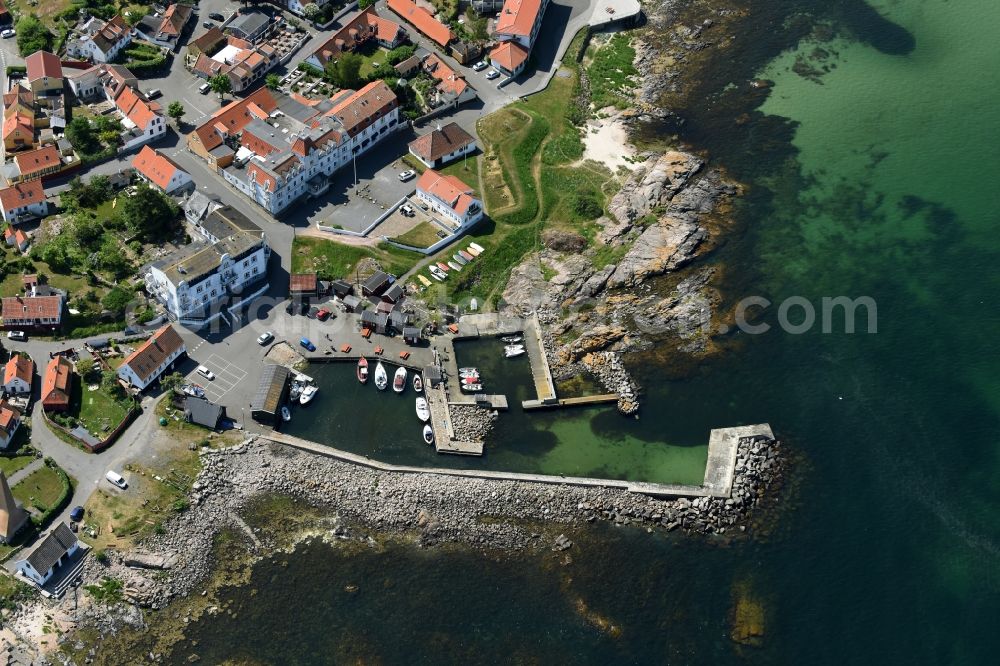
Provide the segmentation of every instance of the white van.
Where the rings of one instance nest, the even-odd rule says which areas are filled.
[[[199,89],[200,94],[206,94],[210,91],[211,87],[209,83],[203,83],[203,84],[199,86],[198,91]]]
[[[214,380],[215,376],[213,372],[203,365],[198,365],[196,372],[201,375],[210,381]]]
[[[128,485],[126,481],[122,476],[117,473],[113,471],[108,471],[106,474],[106,479],[112,484],[119,488],[123,489],[127,489]]]

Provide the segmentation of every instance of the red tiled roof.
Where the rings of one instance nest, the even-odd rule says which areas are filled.
[[[491,62],[498,65],[509,72],[513,72],[528,59],[529,55],[528,51],[518,43],[513,41],[505,41],[498,45],[490,52],[489,57]]]
[[[380,40],[387,42],[394,42],[402,28],[399,24],[379,16],[375,13],[373,5],[369,7],[335,33],[312,53],[324,65],[330,60],[334,60],[344,51],[350,51],[373,36]]]
[[[307,274],[294,274],[290,275],[290,286],[289,288],[291,292],[314,292],[317,288],[318,275],[312,272]]]
[[[133,160],[132,165],[138,172],[162,190],[166,191],[172,178],[181,168],[167,156],[147,145],[143,147]]]
[[[180,35],[185,25],[190,18],[193,12],[193,6],[182,4],[171,4],[163,14],[163,19],[158,29],[159,35]]]
[[[0,190],[0,205],[5,213],[20,207],[40,203],[45,201],[45,193],[41,180],[37,179],[23,181],[6,188]]]
[[[157,331],[153,336],[126,358],[123,364],[131,368],[136,375],[144,381],[148,380],[159,366],[172,354],[178,350],[184,345],[183,341],[172,325],[168,324]]]
[[[500,16],[496,23],[495,32],[503,34],[507,34],[530,37],[532,27],[541,8],[542,0],[505,0]]]
[[[34,118],[18,111],[4,119],[2,133],[4,140],[19,132],[24,134],[31,138],[34,136]]]
[[[14,233],[15,242],[20,249],[28,240],[28,238],[24,231],[18,228]]]
[[[31,386],[34,370],[34,365],[33,360],[29,357],[18,354],[14,354],[9,360],[4,367],[4,386],[16,379],[20,379]]]
[[[238,135],[247,124],[257,116],[252,113],[251,106],[268,114],[277,108],[277,103],[268,88],[260,88],[249,96],[241,100],[235,100],[215,113],[207,122],[192,131],[201,141],[206,150],[211,150],[223,143],[223,138],[220,134],[220,129],[224,128],[229,135]]]
[[[11,430],[11,426],[15,420],[20,418],[21,414],[19,410],[15,408],[5,401],[0,402],[0,431],[4,432],[5,436],[9,436]]]
[[[61,166],[62,162],[55,145],[49,144],[40,148],[15,155],[14,160],[23,179],[56,166]]]
[[[471,194],[471,188],[455,176],[444,176],[432,169],[427,169],[418,180],[417,189],[426,192],[445,203],[460,215],[464,215],[474,200]]]
[[[433,41],[444,47],[455,37],[451,29],[436,19],[425,9],[416,5],[412,0],[387,0],[389,8],[411,24]]]
[[[158,114],[160,108],[157,103],[144,101],[132,87],[125,87],[115,100],[116,107],[134,123],[137,128],[145,130],[149,124]]]
[[[2,310],[0,314],[4,319],[41,319],[50,318],[57,319],[61,317],[63,302],[62,296],[56,295],[50,296],[17,296],[2,298]]]
[[[384,81],[378,80],[370,83],[361,89],[345,97],[335,104],[325,115],[336,117],[343,125],[345,130],[349,135],[354,136],[386,112],[394,108],[399,104],[396,96]]]
[[[44,378],[41,394],[43,407],[68,406],[70,399],[70,392],[73,373],[72,364],[64,357],[56,354],[48,364]]]
[[[474,143],[475,139],[456,123],[452,122],[440,129],[436,129],[410,142],[409,149],[415,154],[430,162],[435,161],[443,156],[456,151]]]
[[[468,87],[468,84],[463,77],[452,69],[436,54],[432,53],[425,58],[423,62],[423,66],[425,71],[438,81],[436,88],[443,93],[450,93],[457,97],[463,93]]]
[[[44,77],[55,78],[62,78],[62,69],[60,61],[58,57],[50,52],[42,51],[36,51],[28,56],[25,60],[26,72],[29,83]]]

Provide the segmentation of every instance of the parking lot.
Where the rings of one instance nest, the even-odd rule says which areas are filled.
[[[215,380],[209,380],[201,375],[196,370],[187,376],[191,381],[203,387],[205,391],[205,397],[212,402],[221,403],[226,394],[246,379],[248,373],[235,364],[214,353],[206,359],[199,362],[215,374]]]

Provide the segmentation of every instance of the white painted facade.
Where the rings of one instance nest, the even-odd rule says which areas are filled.
[[[122,125],[127,129],[122,135],[123,145],[121,150],[126,151],[141,145],[155,141],[161,138],[165,135],[167,129],[165,120],[162,116],[157,114],[152,117],[144,128],[137,127],[135,123],[123,114],[120,114]]]
[[[9,210],[3,210],[2,213],[3,220],[11,224],[17,224],[23,220],[19,219],[26,216],[36,216],[40,218],[44,217],[48,215],[49,206],[47,201],[42,201],[36,203],[15,207]]]
[[[186,352],[186,345],[182,344],[179,348],[171,353],[157,368],[149,377],[144,380],[128,365],[124,364],[120,366],[117,372],[118,377],[129,384],[143,390],[156,381],[166,370],[170,368],[175,361]]]
[[[460,214],[447,203],[439,199],[428,192],[418,188],[415,195],[419,200],[433,209],[439,216],[443,217],[460,228],[470,226],[481,220],[484,214],[482,202],[472,196],[473,202],[464,213]]]
[[[39,572],[35,570],[27,559],[18,561],[17,565],[17,571],[30,580],[39,586],[45,585],[52,577],[56,569],[76,553],[79,548],[79,543],[77,542],[70,547],[57,563],[44,572]]]

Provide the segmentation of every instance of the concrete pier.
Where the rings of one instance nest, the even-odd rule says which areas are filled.
[[[533,400],[527,400],[522,402],[523,409],[528,410],[547,409],[561,407],[581,406],[613,403],[617,403],[619,399],[619,394],[613,393],[558,399],[551,401],[545,402]]]

